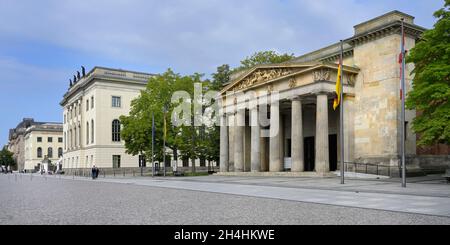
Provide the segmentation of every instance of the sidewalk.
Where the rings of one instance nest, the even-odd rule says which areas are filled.
[[[127,184],[163,188],[179,189],[184,190],[247,196],[311,203],[380,210],[440,216],[450,217],[450,186],[437,176],[430,176],[426,178],[412,178],[406,189],[400,187],[400,181],[395,179],[383,180],[364,180],[348,179],[346,185],[340,185],[340,178],[328,178],[324,179],[314,178],[294,178],[276,177],[272,178],[250,177],[239,177],[208,176],[204,177],[159,178],[144,178],[140,177],[132,178],[101,178],[95,181],[122,184]],[[90,179],[65,176],[61,179],[72,179],[86,181],[93,181]],[[59,178],[50,175],[49,178]]]

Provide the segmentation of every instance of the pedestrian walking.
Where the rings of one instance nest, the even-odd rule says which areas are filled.
[[[96,179],[97,175],[97,169],[95,165],[94,164],[91,171],[92,179]]]

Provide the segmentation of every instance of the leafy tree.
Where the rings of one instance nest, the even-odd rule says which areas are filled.
[[[223,64],[225,65],[220,66],[217,68],[217,72],[212,74],[213,79],[211,82],[211,89],[218,91],[220,91],[223,87],[226,84],[230,82],[230,77],[232,72],[229,65],[227,64]]]
[[[16,163],[13,157],[13,153],[8,150],[6,146],[4,146],[2,150],[0,152],[0,166],[4,166],[9,167],[7,166],[14,167],[16,166]]]
[[[171,102],[173,94],[178,91],[185,91],[194,99],[194,83],[203,83],[201,74],[196,74],[189,76],[183,76],[175,74],[171,69],[164,73],[151,78],[145,90],[141,92],[140,96],[132,102],[131,110],[129,116],[120,117],[123,127],[121,134],[125,142],[125,146],[128,154],[136,155],[141,154],[145,155],[147,159],[151,160],[152,144],[152,115],[154,115],[155,121],[155,140],[154,157],[156,161],[163,161],[164,121],[164,115],[166,118],[166,126],[167,130],[166,147],[173,150],[175,159],[178,160],[177,152],[180,151],[182,159],[191,159],[193,163],[199,156],[198,128],[191,126],[186,126],[176,127],[172,125],[171,116],[173,111],[178,105]],[[191,106],[191,114],[194,115],[193,106]],[[193,171],[195,171],[195,165],[193,165]],[[166,113],[163,112],[166,107]]]
[[[272,64],[276,64],[281,63],[292,60],[295,57],[294,54],[278,54],[277,52],[273,51],[262,51],[256,53],[249,57],[248,57],[241,61],[241,66],[237,68],[236,67],[236,71],[239,71],[251,68],[257,65]]]
[[[413,73],[415,76],[413,84],[413,89],[408,95],[407,102],[407,108],[411,110],[417,110],[419,115],[413,120],[413,128],[416,133],[420,135],[419,145],[432,145],[439,143],[450,144],[450,15],[449,11],[450,5],[450,0],[445,0],[445,7],[436,12],[434,15],[438,20],[433,29],[431,29],[425,32],[422,39],[411,51],[407,60],[408,63],[414,63],[415,67]]]

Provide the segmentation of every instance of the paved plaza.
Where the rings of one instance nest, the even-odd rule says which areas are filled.
[[[271,178],[215,176],[172,178],[111,177],[101,178],[95,181],[86,178],[67,176],[0,175],[0,224],[170,224],[174,225],[255,224],[283,225],[290,224],[450,224],[450,186],[438,176],[411,179],[407,189],[400,188],[397,179],[381,180],[366,180],[348,179],[346,186],[339,185],[339,178],[298,178],[276,177]]]

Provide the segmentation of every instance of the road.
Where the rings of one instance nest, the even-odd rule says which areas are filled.
[[[215,188],[213,181],[214,177],[206,178],[204,182],[197,179],[179,181],[167,179],[146,180],[142,179],[100,179],[96,181],[54,177],[45,178],[41,177],[0,175],[0,224],[5,225],[14,224],[37,225],[41,224],[52,225],[86,224],[93,225],[102,224],[165,225],[231,225],[235,224],[250,225],[300,225],[304,224],[319,225],[327,224],[334,225],[365,224],[450,224],[450,217],[387,211],[375,209],[350,207],[343,205],[331,205],[266,197],[257,197],[251,194],[227,194],[202,190],[191,190],[179,187],[194,183]],[[171,188],[157,187],[158,184],[171,184]],[[239,186],[229,183],[231,190]]]

